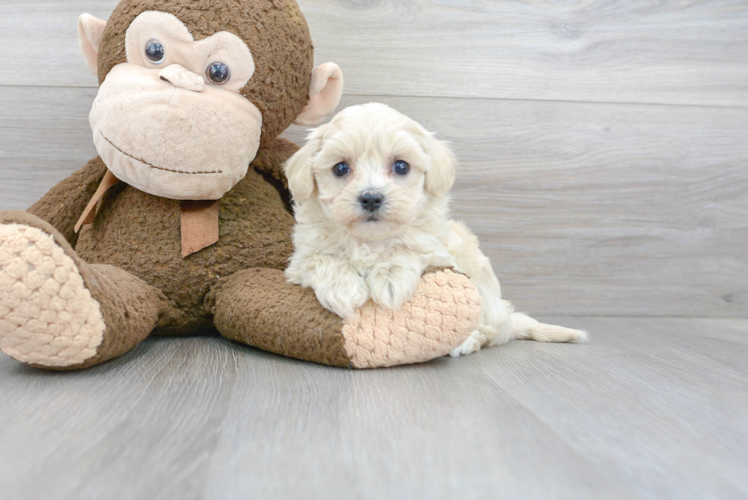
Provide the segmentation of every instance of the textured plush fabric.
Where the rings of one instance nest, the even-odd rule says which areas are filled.
[[[0,308],[0,342],[16,342],[20,336],[28,337],[23,353],[3,345],[3,352],[34,366],[57,370],[78,369],[94,365],[125,353],[149,335],[159,321],[171,322],[182,313],[171,304],[162,293],[126,272],[111,266],[92,266],[82,261],[59,232],[46,222],[28,213],[20,212],[1,212],[0,217],[0,233],[20,227],[28,238],[43,244],[27,245],[27,251],[20,254],[33,263],[33,254],[41,254],[40,273],[27,272],[22,279],[27,291],[15,290],[10,295],[3,293],[2,301],[10,311]],[[34,316],[31,322],[21,325],[13,324],[15,308],[34,306],[34,293],[47,296],[48,300]],[[71,332],[71,322],[78,316],[77,330]],[[5,244],[14,240],[2,234],[0,240]],[[62,284],[56,292],[49,278]],[[81,319],[81,313],[86,307],[89,314]],[[19,305],[8,301],[24,299]],[[48,264],[45,255],[53,257]],[[91,309],[91,301],[97,306]]]
[[[99,302],[101,312],[107,327],[95,356],[80,364],[57,368],[71,370],[84,368],[98,364],[126,353],[150,335],[154,328],[163,323],[172,323],[183,314],[161,292],[123,270],[109,265],[90,265],[83,263],[80,270],[86,284],[92,295]]]
[[[98,71],[98,57],[97,53],[106,24],[104,20],[99,19],[89,14],[85,13],[80,16],[77,28],[79,43],[79,47],[84,57],[84,60],[90,72],[96,76]]]
[[[259,150],[255,158],[251,163],[254,168],[262,173],[267,173],[281,185],[286,192],[281,194],[285,196],[290,196],[288,189],[288,182],[285,175],[283,166],[285,161],[289,158],[299,149],[297,145],[285,139],[276,139],[271,147],[266,148]]]
[[[178,88],[180,88],[194,92],[199,92],[203,91],[205,86],[203,77],[187,70],[178,64],[173,64],[163,69],[159,74],[160,78],[169,82]]]
[[[35,227],[21,224],[2,224],[0,228],[0,328],[5,332],[0,338],[0,349],[7,354],[25,363],[52,366],[66,366],[80,363],[96,355],[106,327],[97,302],[86,288],[74,262],[54,240],[52,236]]]
[[[223,336],[283,355],[330,365],[359,368],[371,368],[423,362],[448,354],[450,350],[464,341],[477,326],[480,312],[480,298],[476,289],[467,277],[449,270],[436,271],[425,275],[413,298],[397,312],[367,303],[354,318],[345,321],[322,307],[310,288],[302,288],[287,282],[282,272],[269,269],[249,269],[219,281],[206,298],[206,307],[214,316],[215,325]]]
[[[106,167],[98,157],[87,163],[84,167],[74,172],[55,186],[44,196],[30,207],[28,212],[47,221],[60,232],[66,241],[75,246],[78,236],[74,229],[76,222],[95,193],[106,172]]]
[[[343,88],[343,76],[342,71],[335,63],[324,63],[314,69],[309,91],[310,102],[295,119],[294,123],[299,125],[312,126],[318,125],[338,106]]]
[[[261,141],[261,146],[266,146],[291,124],[307,103],[308,93],[313,61],[313,47],[304,17],[294,0],[125,0],[116,7],[107,24],[99,51],[98,75],[100,83],[116,64],[126,62],[125,43],[125,32],[130,23],[141,13],[149,10],[166,12],[174,15],[184,22],[196,40],[201,40],[219,31],[229,31],[246,41],[253,55],[255,66],[255,74],[248,84],[240,92],[257,106],[264,118]]]
[[[348,367],[350,363],[344,349],[344,339],[341,331],[342,319],[322,307],[316,299],[314,292],[288,283],[281,271],[269,269],[248,269],[220,281],[207,297],[206,307],[214,316],[215,325],[224,337],[283,355],[329,365]]]
[[[319,306],[313,291],[288,284],[282,272],[292,253],[291,235],[294,221],[289,209],[289,192],[282,165],[298,147],[277,137],[305,107],[312,73],[312,48],[305,22],[294,0],[125,0],[117,6],[104,31],[99,49],[98,75],[101,82],[116,64],[125,62],[125,30],[140,12],[155,10],[177,15],[197,41],[205,39],[218,31],[229,31],[248,43],[256,66],[254,76],[240,92],[264,113],[261,144],[245,176],[219,200],[219,237],[216,243],[184,258],[181,254],[180,201],[154,196],[120,181],[102,196],[94,220],[76,235],[72,229],[107,172],[99,157],[51,190],[26,213],[0,213],[0,245],[7,245],[8,281],[13,280],[0,320],[11,317],[18,308],[28,320],[23,325],[0,322],[0,344],[13,348],[26,333],[39,348],[11,354],[29,364],[52,369],[82,369],[123,354],[151,334],[184,335],[209,332],[217,327],[225,337],[276,352],[329,365],[362,367],[392,364],[393,360],[410,363],[446,353],[468,335],[436,334],[437,317],[450,332],[449,314],[462,319],[464,304],[455,303],[452,314],[444,309],[453,285],[449,285],[420,309],[426,314],[414,320],[415,339],[396,330],[389,341],[383,338],[378,318],[344,326],[340,318]],[[49,285],[48,299],[53,303],[57,292],[45,271],[55,279],[57,268],[64,269],[71,288],[63,294],[71,300],[62,306],[63,322],[96,326],[90,330],[81,326],[73,341],[55,331],[57,319],[42,310],[32,327],[28,327],[40,301],[28,300],[29,290]],[[75,354],[55,363],[48,360],[69,347]],[[425,356],[411,353],[417,344],[428,347]],[[47,266],[44,252],[60,257]],[[46,273],[38,273],[34,263],[40,262]],[[382,345],[392,348],[378,358]],[[62,346],[51,354],[47,346]],[[393,352],[402,344],[404,355]]]
[[[398,312],[375,306],[370,302],[364,305],[356,316],[346,321],[342,331],[345,341],[344,349],[353,366],[357,368],[371,368],[423,362],[448,354],[453,347],[461,344],[479,324],[480,306],[480,295],[467,276],[448,270],[443,270],[424,275],[411,300],[406,302]]]
[[[114,265],[129,272],[162,291],[185,314],[172,324],[166,324],[156,330],[155,334],[178,335],[192,334],[212,328],[212,322],[201,306],[204,296],[218,279],[229,276],[240,270],[255,267],[284,269],[292,252],[291,233],[294,222],[276,189],[253,170],[219,201],[219,239],[217,243],[185,258],[181,257],[180,202],[146,194],[122,183],[111,188],[102,199],[101,206],[94,223],[81,229],[76,249],[80,256],[88,263]]]
[[[108,170],[107,170],[99,186],[76,223],[73,230],[77,233],[84,224],[90,224],[94,222],[97,208],[100,200],[106,192],[120,181]]]
[[[196,92],[202,91],[209,83],[205,81],[206,65],[218,58],[230,68],[230,80],[220,85],[220,89],[238,94],[253,75],[255,70],[254,60],[247,44],[243,39],[232,33],[222,30],[201,40],[196,40],[182,21],[170,13],[150,11],[139,14],[126,31],[126,54],[129,63],[143,67],[157,70],[159,75],[175,87]],[[164,59],[156,65],[146,56],[144,49],[149,40],[157,39],[165,44]]]
[[[128,63],[115,66],[101,86],[93,103],[89,119],[97,152],[112,173],[125,182],[147,193],[167,198],[185,200],[218,200],[244,176],[258,149],[263,119],[258,109],[242,95],[214,85],[207,85],[199,92],[187,90],[165,80],[164,72]],[[194,78],[203,78],[193,73]]]

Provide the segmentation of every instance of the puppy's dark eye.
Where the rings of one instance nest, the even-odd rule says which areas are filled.
[[[409,172],[410,168],[409,164],[406,161],[398,160],[394,162],[392,169],[395,174],[403,176]]]
[[[350,172],[350,167],[344,162],[340,162],[333,167],[333,174],[339,177],[342,177],[346,175]]]
[[[229,68],[225,63],[216,61],[212,63],[207,67],[206,71],[206,75],[209,81],[214,84],[219,85],[225,84],[230,78],[230,72]]]
[[[165,50],[162,44],[157,40],[149,40],[146,45],[145,50],[145,55],[152,63],[156,64],[160,64],[164,60],[165,54]]]

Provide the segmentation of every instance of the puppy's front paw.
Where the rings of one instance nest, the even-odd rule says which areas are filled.
[[[359,276],[355,276],[345,281],[335,283],[331,286],[320,286],[315,291],[318,300],[322,306],[345,319],[355,315],[355,310],[364,305],[369,300],[369,292],[365,280]]]
[[[420,272],[406,268],[398,264],[384,263],[376,265],[367,278],[371,297],[373,301],[390,309],[396,310],[400,309],[402,305],[412,297],[420,280]]]

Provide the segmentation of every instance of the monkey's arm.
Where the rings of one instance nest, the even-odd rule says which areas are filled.
[[[48,222],[58,230],[74,248],[78,236],[74,231],[74,225],[93,196],[106,171],[106,167],[99,157],[91,160],[82,168],[74,172],[68,177],[60,182],[29,208],[28,212]]]
[[[277,138],[269,145],[258,150],[257,154],[251,165],[259,173],[278,190],[288,210],[291,211],[290,192],[288,188],[288,183],[283,168],[285,161],[293,155],[299,148],[297,145],[283,138]]]

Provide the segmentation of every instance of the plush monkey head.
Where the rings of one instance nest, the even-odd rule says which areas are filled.
[[[147,193],[172,199],[195,200],[218,199],[243,178],[259,147],[268,144],[292,123],[315,126],[336,108],[342,92],[342,72],[333,62],[313,68],[313,49],[306,22],[294,0],[122,0],[107,22],[83,13],[78,24],[79,43],[89,69],[99,77],[100,87],[89,116],[95,145],[103,161],[116,177]]]

